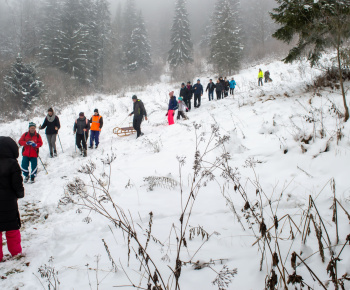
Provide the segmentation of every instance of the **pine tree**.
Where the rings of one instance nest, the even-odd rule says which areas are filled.
[[[190,23],[189,25],[188,15],[186,7],[186,0],[177,0],[175,6],[175,14],[171,31],[171,43],[172,49],[169,51],[168,60],[171,66],[177,67],[181,65],[186,64],[193,62],[193,44],[191,40]]]
[[[138,14],[136,13],[135,2],[134,0],[130,0],[127,4],[123,17],[123,48],[123,67],[126,72],[135,72],[141,70],[148,70],[151,64],[151,60],[150,51],[151,48],[148,39],[148,35],[141,12]]]
[[[52,67],[57,65],[58,61],[59,45],[58,38],[60,33],[61,23],[61,2],[58,0],[43,0],[41,8],[41,18],[39,22],[40,24],[40,35],[41,37],[39,50],[40,48],[39,56],[42,64],[46,66]]]
[[[346,95],[343,82],[342,73],[343,67],[341,57],[342,47],[345,41],[350,39],[350,0],[340,0],[336,1],[330,0],[317,1],[311,0],[278,0],[279,6],[271,15],[274,20],[282,26],[272,35],[276,38],[289,44],[293,40],[295,36],[298,36],[298,44],[290,50],[288,56],[283,60],[286,62],[293,62],[306,54],[312,66],[316,64],[327,48],[332,47],[337,51],[337,61],[344,108],[345,110],[344,119],[345,123],[349,118],[349,109],[346,100]]]
[[[121,3],[119,3],[112,26],[112,42],[111,61],[108,63],[113,66],[110,70],[116,72],[120,72],[122,71],[123,59],[123,25],[122,8]]]
[[[215,6],[215,11],[212,18],[213,22],[212,35],[210,44],[211,56],[211,61],[217,68],[220,73],[227,73],[231,74],[233,70],[239,70],[243,47],[241,41],[239,16],[239,8],[240,4],[239,0],[218,0]]]
[[[127,63],[126,70],[130,72],[134,72],[142,70],[146,71],[149,70],[151,63],[151,56],[150,52],[151,48],[148,38],[147,32],[142,15],[141,10],[135,22],[135,27],[132,32],[129,44],[129,48],[126,54]]]
[[[92,1],[88,0],[65,0],[62,11],[61,18],[61,29],[58,37],[57,38],[58,43],[57,54],[57,65],[60,69],[69,74],[73,78],[89,83],[93,82],[92,69],[93,65],[89,58],[91,39],[89,38],[91,29],[89,22],[91,18]]]
[[[89,60],[92,64],[92,73],[94,77],[98,82],[99,86],[103,85],[106,56],[110,48],[111,50],[111,20],[109,8],[109,4],[107,0],[97,0],[92,6],[93,8],[91,12],[92,13],[91,18],[89,22],[90,31],[89,35],[89,39],[90,53]]]
[[[15,62],[12,66],[11,71],[5,76],[4,81],[4,85],[9,97],[13,98],[16,102],[20,102],[26,110],[29,108],[34,100],[39,97],[42,91],[43,84],[42,83],[37,75],[37,72],[34,66],[29,64],[24,64],[20,55],[18,55]]]

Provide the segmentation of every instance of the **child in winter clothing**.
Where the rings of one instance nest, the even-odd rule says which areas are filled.
[[[6,236],[8,249],[12,256],[15,256],[22,253],[20,229],[21,225],[20,217],[18,207],[17,200],[24,197],[23,180],[21,174],[21,170],[17,160],[19,156],[18,147],[15,141],[8,137],[0,136],[0,185],[1,183],[0,192],[0,263],[3,259],[2,242],[2,232],[6,232]]]
[[[43,144],[42,138],[36,131],[36,124],[32,122],[29,125],[29,131],[22,135],[19,141],[19,145],[24,147],[22,153],[23,156],[22,161],[22,171],[25,178],[24,182],[27,183],[29,180],[29,163],[31,163],[31,173],[30,175],[31,179],[31,183],[35,183],[34,182],[37,172],[37,161],[39,149]]]
[[[179,97],[178,100],[178,111],[177,120],[179,120],[181,115],[182,119],[188,120],[188,118],[185,114],[184,112],[189,110],[188,109],[182,97]]]
[[[168,121],[169,125],[173,125],[174,123],[174,118],[175,112],[178,108],[178,103],[177,105],[176,97],[174,95],[174,91],[173,91],[169,93],[170,100],[169,101],[168,113],[165,115],[168,116]]]

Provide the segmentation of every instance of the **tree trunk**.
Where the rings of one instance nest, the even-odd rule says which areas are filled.
[[[349,109],[346,101],[346,97],[345,93],[343,80],[342,75],[342,69],[340,55],[340,48],[338,45],[337,50],[338,67],[339,71],[340,83],[342,93],[344,108],[345,108],[344,121],[345,122],[347,122],[349,118]]]

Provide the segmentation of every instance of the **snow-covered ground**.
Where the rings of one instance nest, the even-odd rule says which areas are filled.
[[[179,186],[172,189],[156,187],[150,192],[144,178],[151,176],[169,177],[180,180],[177,156],[186,157],[186,163],[182,169],[184,195],[188,195],[190,177],[193,173],[196,138],[193,122],[200,124],[199,133],[205,133],[204,139],[209,137],[213,123],[219,126],[221,134],[230,136],[230,141],[225,145],[232,158],[229,164],[240,172],[241,184],[245,187],[252,205],[259,199],[251,184],[258,181],[265,194],[272,202],[273,211],[278,207],[277,216],[291,215],[302,232],[302,212],[308,209],[309,195],[313,197],[327,227],[332,245],[336,244],[335,225],[332,221],[332,191],[330,180],[334,178],[336,196],[346,210],[350,211],[350,184],[349,180],[350,148],[350,124],[342,125],[332,110],[332,102],[342,111],[342,100],[339,91],[322,90],[316,93],[306,91],[306,87],[321,71],[310,68],[307,63],[284,64],[278,61],[260,67],[264,70],[270,69],[273,82],[257,87],[258,66],[243,70],[235,78],[238,86],[234,95],[222,100],[209,102],[206,93],[203,97],[201,107],[188,113],[189,121],[178,121],[172,126],[167,125],[166,113],[169,91],[174,90],[177,96],[180,87],[167,83],[154,84],[143,91],[131,91],[125,96],[88,96],[82,101],[59,112],[61,123],[60,137],[64,151],[59,147],[59,158],[49,159],[46,138],[40,154],[47,167],[48,174],[41,168],[35,184],[26,186],[26,197],[19,201],[21,214],[24,224],[21,231],[24,256],[19,259],[9,259],[0,265],[0,289],[42,289],[45,284],[37,269],[44,264],[53,266],[57,271],[61,289],[97,289],[97,279],[100,289],[110,289],[119,285],[131,285],[122,270],[121,264],[137,286],[140,280],[139,264],[132,255],[128,268],[127,242],[120,231],[103,216],[83,211],[76,205],[59,203],[67,190],[65,186],[77,176],[89,184],[89,177],[77,171],[90,160],[97,165],[96,175],[105,181],[110,168],[100,162],[113,154],[117,157],[112,164],[110,192],[115,202],[133,217],[133,222],[147,229],[150,211],[154,214],[152,233],[164,246],[150,240],[149,252],[166,278],[171,274],[168,266],[175,267],[176,239],[171,229],[173,224],[178,228],[181,211],[181,200]],[[181,261],[208,262],[221,259],[230,269],[237,268],[238,272],[227,289],[263,289],[266,275],[271,270],[271,254],[267,254],[260,271],[261,253],[257,245],[251,246],[257,240],[241,212],[245,203],[239,194],[227,185],[217,169],[216,179],[200,189],[189,224],[194,227],[201,226],[210,234],[214,233],[199,251],[195,253],[203,242],[201,236],[187,241],[188,247],[182,251]],[[88,150],[88,159],[75,153],[75,139],[72,132],[73,123],[81,110],[90,116],[95,108],[99,109],[105,123],[99,149]],[[182,289],[218,289],[212,283],[221,269],[223,265],[216,263],[199,270],[188,264],[183,267],[180,279]],[[131,97],[135,93],[145,104],[150,119],[141,125],[145,136],[136,141],[134,136],[120,138],[112,133],[113,128],[126,125],[133,120],[127,117],[132,108]],[[282,240],[290,236],[290,226],[285,224],[285,229],[280,238],[282,257],[287,260],[286,267],[291,275],[290,256],[294,250],[304,258],[319,250],[313,227],[306,244],[302,244],[300,233],[293,242]],[[0,125],[0,135],[6,135],[18,140],[30,121],[40,124],[44,119],[44,113],[33,120],[19,120]],[[326,269],[330,253],[325,249],[326,262],[322,263],[319,253],[307,259],[308,264],[324,283],[329,279]],[[332,248],[338,253],[350,231],[349,220],[339,207],[339,245]],[[342,260],[338,264],[338,276],[350,271],[350,247],[346,246],[341,256]],[[297,271],[312,288],[321,289],[318,283],[312,279],[304,266],[300,264]],[[267,199],[263,197],[264,215],[268,229],[273,223],[273,217]],[[242,229],[223,195],[231,198],[246,230]],[[106,241],[112,256],[118,267],[117,273],[111,272],[111,265],[102,238]],[[221,154],[221,149],[216,149],[207,156],[212,161]],[[206,87],[209,77],[201,77],[202,84]],[[313,136],[308,145],[300,140]],[[341,140],[337,140],[337,132],[343,135]],[[255,233],[260,236],[254,224]],[[322,242],[327,246],[327,238]],[[345,288],[350,288],[348,280]]]

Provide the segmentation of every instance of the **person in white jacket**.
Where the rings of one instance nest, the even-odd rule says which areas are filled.
[[[188,112],[188,108],[182,97],[179,97],[178,100],[178,111],[177,120],[179,120],[181,115],[182,119],[188,120],[188,118],[185,114],[185,111]]]

